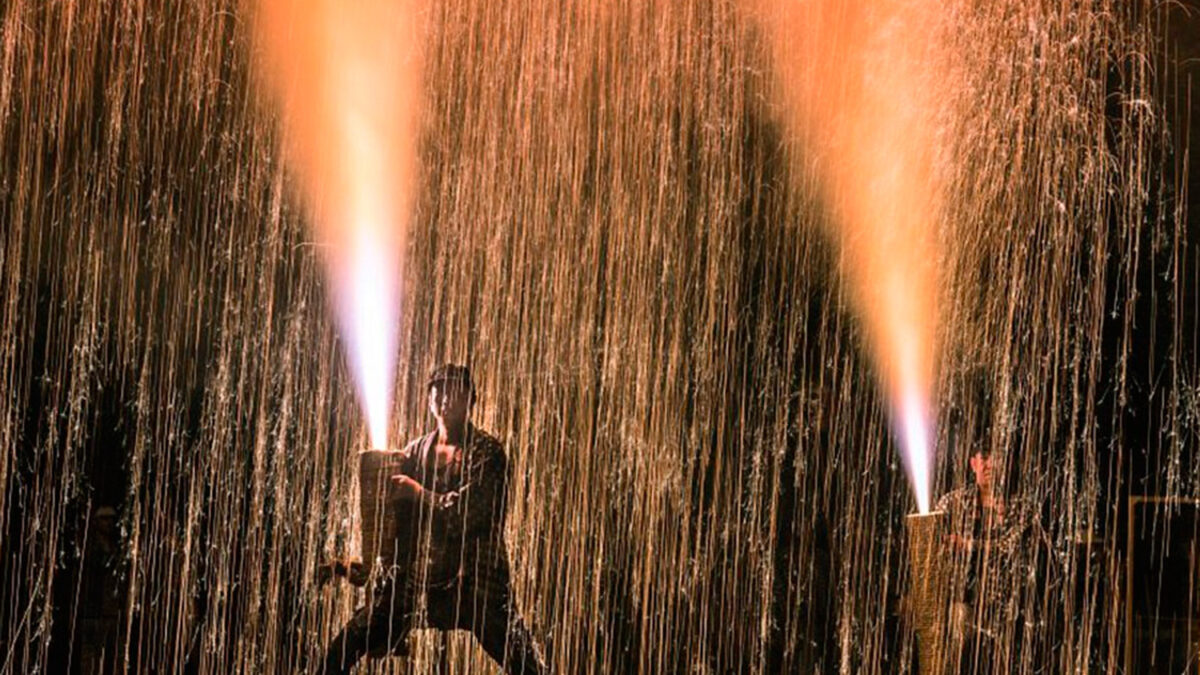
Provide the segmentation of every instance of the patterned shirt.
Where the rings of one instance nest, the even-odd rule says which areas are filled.
[[[959,545],[950,549],[951,558],[954,562],[956,594],[962,601],[970,603],[982,599],[995,608],[1005,605],[1018,589],[1013,585],[1019,581],[1020,571],[1032,557],[1028,554],[1032,544],[1028,535],[1034,526],[1033,510],[1023,501],[1018,499],[1005,499],[1003,509],[984,509],[978,486],[972,485],[946,494],[939,500],[936,509],[947,513],[947,533],[958,537]]]

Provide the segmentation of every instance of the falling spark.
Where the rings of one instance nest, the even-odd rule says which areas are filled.
[[[415,141],[419,90],[420,57],[414,8],[405,0],[368,0],[346,4],[325,0],[264,0],[259,27],[265,49],[265,71],[284,109],[289,155],[301,175],[318,236],[327,253],[334,310],[344,338],[350,368],[365,415],[372,447],[387,447],[388,419],[392,404],[400,312],[401,254],[416,181]]]
[[[832,234],[841,247],[843,272],[850,284],[894,413],[902,452],[920,513],[929,509],[932,456],[929,409],[933,382],[936,269],[937,252],[932,231],[939,219],[940,196],[930,159],[937,140],[931,126],[930,85],[937,81],[931,36],[935,9],[932,3],[891,0],[869,3],[823,0],[805,3],[783,1],[773,6],[775,60],[786,105],[787,121],[803,143],[805,153],[816,159],[824,197],[833,214]]]

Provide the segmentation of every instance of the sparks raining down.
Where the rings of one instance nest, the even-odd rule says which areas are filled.
[[[400,309],[401,253],[416,180],[415,142],[420,64],[415,12],[407,0],[369,0],[347,4],[324,0],[264,0],[259,27],[265,49],[266,73],[283,107],[289,154],[302,179],[316,231],[327,257],[334,309],[347,351],[348,361],[366,417],[371,447],[387,448],[388,417],[391,410]]]
[[[832,234],[840,246],[843,271],[862,316],[891,407],[907,469],[920,513],[929,511],[932,456],[930,417],[936,311],[937,253],[933,231],[939,219],[940,195],[932,166],[935,137],[932,128],[931,86],[938,81],[936,39],[931,40],[933,3],[894,1],[864,3],[825,0],[810,3],[778,2],[767,24],[774,27],[774,49],[788,125],[802,141],[804,156],[815,158],[825,201],[833,213]]]
[[[388,370],[358,356],[389,355],[393,310],[401,313],[394,395],[387,428],[391,440],[428,428],[426,372],[439,362],[467,358],[479,381],[473,420],[510,438],[507,539],[513,596],[560,673],[776,673],[911,674],[920,578],[937,516],[918,516],[896,446],[937,444],[934,497],[969,487],[975,443],[994,447],[996,480],[1009,504],[1028,503],[1043,532],[994,566],[997,556],[931,553],[956,595],[968,574],[1005,572],[976,586],[997,593],[967,613],[998,628],[962,660],[946,644],[947,672],[1012,674],[1188,672],[1195,664],[1199,595],[1195,503],[1200,497],[1200,258],[1194,140],[1200,133],[1200,101],[1188,87],[1200,74],[1200,2],[953,0],[939,5],[927,37],[954,58],[923,59],[879,22],[892,0],[788,0],[799,16],[770,17],[792,43],[774,45],[746,3],[784,0],[421,2],[419,28],[364,18],[404,8],[354,0],[333,9],[314,0],[61,2],[8,0],[0,13],[0,428],[0,673],[311,673],[364,594],[314,579],[323,561],[356,551],[360,461],[346,449],[367,442],[359,390],[388,391]],[[498,672],[470,634],[417,631],[398,656],[363,671],[451,675]],[[420,135],[413,137],[416,83],[405,30],[420,35]],[[933,128],[906,122],[929,99],[938,102]],[[937,249],[908,235],[937,223]],[[347,352],[353,335],[385,343]]]

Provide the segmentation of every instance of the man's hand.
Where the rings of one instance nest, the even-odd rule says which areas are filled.
[[[979,548],[984,556],[991,553],[991,542],[986,537],[981,543],[977,543],[975,538],[971,536],[962,536],[955,534],[951,534],[949,540],[951,545],[954,550],[967,554],[972,554]]]
[[[951,534],[949,538],[951,546],[957,551],[970,554],[974,546],[973,538],[969,536],[962,536],[955,534]]]
[[[406,475],[400,474],[391,476],[390,480],[395,489],[396,497],[401,500],[408,501],[418,501],[423,498],[425,491],[421,484],[414,479]]]
[[[336,576],[345,577],[353,586],[363,586],[367,580],[367,570],[364,564],[358,559],[335,559],[318,566],[317,571],[317,581],[318,587],[323,586]]]

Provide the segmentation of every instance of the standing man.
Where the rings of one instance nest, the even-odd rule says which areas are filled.
[[[1016,650],[1003,648],[1020,644],[1025,623],[1020,590],[1023,571],[1031,570],[1035,555],[1037,523],[1032,510],[1023,501],[1005,494],[1002,482],[995,479],[993,458],[989,449],[977,444],[968,459],[973,483],[946,494],[939,501],[935,510],[946,512],[949,550],[956,570],[951,618],[957,649],[961,651],[960,670],[965,673],[1009,672],[1005,665]]]
[[[404,645],[420,600],[424,599],[430,628],[470,630],[488,654],[511,675],[547,673],[547,669],[530,634],[524,624],[512,596],[508,558],[503,536],[506,512],[507,460],[501,442],[469,423],[476,392],[468,368],[448,363],[434,370],[427,383],[430,411],[438,425],[434,431],[409,443],[401,453],[398,473],[391,477],[391,499],[403,518],[414,520],[417,525],[404,543],[410,549],[402,553],[412,562],[378,582],[365,604],[327,647],[322,673],[348,673],[362,656],[405,652]],[[357,563],[328,565],[324,572],[348,576],[352,582],[363,581],[363,566]]]

